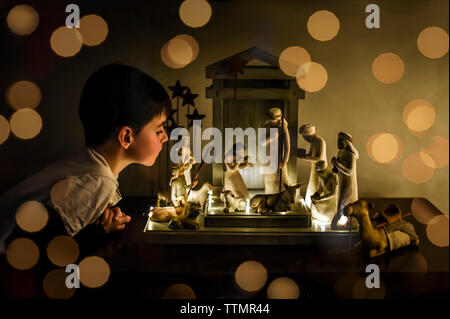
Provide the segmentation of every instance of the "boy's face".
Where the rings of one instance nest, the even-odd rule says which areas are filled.
[[[147,166],[151,166],[153,165],[161,150],[164,142],[168,141],[168,137],[164,129],[163,125],[166,120],[166,116],[163,114],[159,115],[161,116],[157,116],[151,120],[148,124],[144,126],[138,134],[134,136],[134,140],[130,149],[132,158],[135,162]]]

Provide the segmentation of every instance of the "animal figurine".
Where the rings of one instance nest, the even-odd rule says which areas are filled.
[[[171,198],[170,189],[164,189],[166,190],[159,191],[157,194],[157,198],[156,207],[165,207],[172,206],[173,204],[171,200]]]
[[[188,202],[191,203],[197,203],[199,204],[201,209],[204,209],[205,204],[208,197],[208,192],[213,190],[213,186],[209,183],[204,183],[200,189],[198,190],[191,190],[188,197]]]
[[[245,210],[247,205],[247,203],[246,199],[239,197],[235,195],[229,190],[223,190],[220,197],[222,201],[223,201],[225,205],[224,212],[227,213],[231,213],[237,211],[235,210],[241,211]]]
[[[267,213],[269,211],[285,211],[289,209],[290,205],[295,202],[296,191],[302,184],[298,184],[291,186],[284,184],[284,189],[281,193],[271,194],[262,194],[256,195],[251,199],[250,203],[250,207],[258,212],[258,213],[263,214]]]
[[[249,198],[249,194],[245,183],[240,172],[240,171],[246,167],[251,167],[254,165],[248,162],[248,156],[244,156],[245,149],[243,143],[236,143],[228,153],[225,158],[223,166],[225,172],[224,177],[224,190],[229,190],[237,197],[247,199]]]
[[[311,197],[311,216],[316,219],[325,222],[330,222],[335,214],[337,207],[338,191],[339,191],[337,174],[332,171],[331,167],[327,166],[326,161],[319,161],[315,164],[315,168],[317,180],[317,190]]]
[[[382,211],[375,214],[374,219],[370,220],[369,212],[373,207],[373,205],[363,200],[359,200],[344,207],[344,216],[355,217],[359,223],[359,230],[362,244],[364,249],[371,258],[385,254],[388,252],[407,246],[417,247],[419,243],[419,239],[412,224],[402,219],[401,211],[397,205],[391,204]],[[377,221],[377,224],[372,223],[372,220]]]

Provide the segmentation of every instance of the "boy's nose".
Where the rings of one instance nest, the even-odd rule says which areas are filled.
[[[163,144],[164,143],[169,140],[168,139],[167,131],[164,129],[164,132],[161,143]]]

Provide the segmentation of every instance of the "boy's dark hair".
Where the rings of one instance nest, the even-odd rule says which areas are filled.
[[[171,108],[171,101],[168,94],[161,84],[143,72],[133,67],[123,65],[113,64],[104,67],[92,74],[87,81],[83,89],[79,105],[79,116],[83,126],[85,135],[85,141],[88,146],[96,146],[104,144],[116,127],[128,126],[132,128],[135,134],[139,133],[142,127],[148,124],[154,117],[168,113],[167,109]]]

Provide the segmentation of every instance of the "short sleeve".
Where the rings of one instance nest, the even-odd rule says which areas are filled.
[[[78,176],[70,176],[58,182],[51,188],[50,195],[50,202],[61,217],[69,235],[73,236],[89,224],[93,222],[100,217],[104,210],[109,206],[114,206],[121,198],[117,188],[117,183],[109,178],[102,176],[94,176],[89,174]]]

